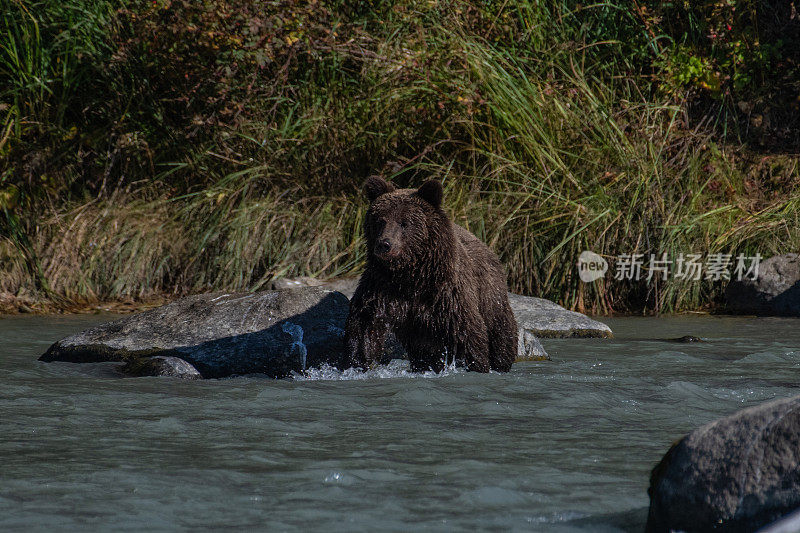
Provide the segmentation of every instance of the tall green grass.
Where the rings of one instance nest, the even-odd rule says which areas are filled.
[[[188,96],[203,78],[216,79],[180,106],[158,78],[174,46],[184,47],[199,32],[182,29],[158,37],[179,43],[138,41],[126,32],[139,20],[169,21],[167,10],[131,3],[138,18],[120,21],[112,15],[112,2],[96,9],[75,0],[61,13],[49,3],[54,18],[47,23],[19,2],[13,19],[6,19],[0,76],[14,81],[0,96],[14,122],[28,125],[2,148],[0,192],[10,185],[23,192],[2,211],[18,232],[0,236],[0,292],[34,291],[51,300],[87,301],[218,290],[259,290],[276,277],[304,275],[327,277],[358,274],[364,261],[361,226],[366,205],[358,190],[367,175],[377,173],[411,187],[432,176],[444,181],[448,212],[493,247],[506,265],[512,290],[554,299],[572,308],[602,312],[665,312],[700,309],[719,302],[724,283],[703,281],[615,281],[612,273],[591,285],[579,281],[575,262],[584,249],[612,259],[621,254],[739,253],[769,255],[799,248],[800,168],[796,157],[756,159],[743,147],[723,144],[709,124],[688,124],[684,102],[661,94],[645,72],[662,46],[624,5],[612,2],[586,6],[518,1],[494,5],[460,1],[436,3],[401,2],[318,13],[287,11],[285,46],[274,48],[275,61],[259,68],[235,35],[196,44],[226,59],[215,64],[187,58],[173,64]],[[227,20],[195,6],[178,22],[229,28]],[[48,155],[43,183],[33,178],[31,156]],[[68,109],[97,103],[95,116],[75,118]],[[62,29],[43,39],[42,26]],[[40,272],[38,286],[30,274]]]
[[[35,245],[42,262],[42,270],[54,292],[73,302],[131,298],[146,298],[163,294],[180,294],[220,289],[235,290],[259,289],[275,277],[309,274],[334,275],[352,270],[360,258],[357,236],[358,215],[344,198],[335,206],[330,198],[309,198],[287,201],[286,197],[266,197],[242,203],[235,198],[220,200],[216,196],[204,196],[188,202],[133,200],[86,204],[43,221]],[[0,250],[2,273],[0,291],[17,291],[28,282],[21,263],[7,245]]]
[[[115,10],[124,2],[106,0],[94,2],[74,0],[61,1],[45,0],[36,1],[6,0],[0,16],[0,78],[3,82],[0,93],[7,119],[13,119],[17,137],[25,134],[28,129],[43,131],[49,127],[63,132],[70,118],[81,111],[69,108],[76,100],[77,93],[88,88],[97,73],[97,62],[109,55],[110,47],[108,36]]]

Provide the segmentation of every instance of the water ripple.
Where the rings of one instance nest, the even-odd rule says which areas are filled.
[[[403,360],[365,371],[314,368],[280,381],[257,376],[190,382],[156,378],[119,380],[112,365],[42,364],[35,359],[56,338],[82,329],[104,317],[33,317],[0,321],[5,353],[0,358],[0,456],[3,460],[0,489],[0,531],[54,530],[121,531],[218,529],[275,530],[341,529],[351,531],[398,530],[642,531],[646,517],[648,474],[673,441],[697,426],[758,402],[799,393],[800,335],[799,321],[709,317],[609,320],[616,339],[543,339],[553,361],[517,363],[508,374],[476,374],[450,368],[441,373],[413,374]],[[707,341],[685,346],[656,340],[692,334]]]

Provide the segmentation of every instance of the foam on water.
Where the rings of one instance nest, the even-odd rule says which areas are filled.
[[[301,373],[293,372],[291,378],[296,381],[340,381],[386,379],[417,379],[422,378],[426,379],[446,377],[466,373],[465,369],[456,367],[454,362],[447,366],[440,372],[429,371],[422,373],[415,373],[410,370],[410,366],[407,360],[393,359],[386,365],[382,365],[366,370],[351,368],[344,370],[340,370],[327,364],[314,368],[310,368]]]

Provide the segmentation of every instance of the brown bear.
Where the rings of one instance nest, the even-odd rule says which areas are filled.
[[[435,180],[426,181],[419,189],[397,189],[380,177],[372,176],[363,186],[370,203],[364,225],[367,248],[367,265],[352,299],[346,325],[345,340],[349,362],[353,367],[368,368],[380,361],[387,336],[392,331],[407,351],[413,371],[441,371],[447,364],[456,363],[474,371],[508,371],[516,357],[518,329],[508,298],[505,273],[497,256],[473,234],[451,221],[441,207],[443,194],[441,183]]]

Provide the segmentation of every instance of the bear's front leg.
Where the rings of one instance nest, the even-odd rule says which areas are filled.
[[[347,362],[351,367],[367,369],[380,362],[385,342],[391,327],[390,322],[383,306],[374,301],[366,304],[363,297],[357,292],[351,302],[349,315],[345,327],[345,345]]]

